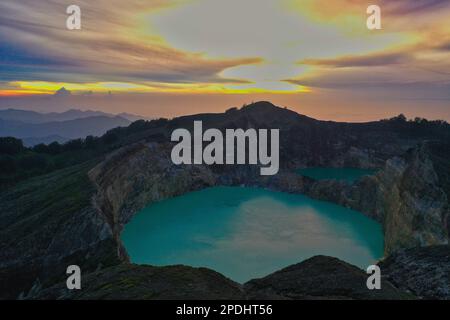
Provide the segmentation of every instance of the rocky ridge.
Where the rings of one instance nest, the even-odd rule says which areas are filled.
[[[85,287],[80,291],[68,291],[63,283],[42,291],[33,298],[70,299],[105,299],[109,300],[124,299],[131,300],[146,299],[193,300],[197,299],[258,300],[274,299],[278,300],[321,299],[337,299],[341,300],[362,299],[411,299],[415,297],[407,292],[396,288],[387,281],[383,280],[381,290],[368,290],[366,286],[367,275],[361,270],[338,259],[324,256],[317,256],[269,275],[261,279],[254,279],[242,285],[231,280],[214,271],[204,268],[194,268],[180,265],[163,267],[141,266],[129,264],[124,264],[95,272],[84,278]]]

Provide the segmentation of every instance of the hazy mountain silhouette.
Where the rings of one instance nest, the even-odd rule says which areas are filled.
[[[79,119],[84,118],[101,116],[108,117],[114,117],[118,116],[133,122],[140,119],[149,120],[145,117],[137,115],[127,113],[123,113],[116,115],[99,111],[71,109],[67,111],[59,113],[55,112],[49,113],[42,113],[33,111],[16,109],[7,109],[3,110],[0,110],[0,119],[7,120],[20,121],[20,122],[37,124],[38,123],[44,123],[56,121],[65,121]]]
[[[116,127],[127,126],[132,122],[122,117],[100,116],[92,116],[66,121],[56,121],[41,123],[26,123],[21,121],[7,120],[0,119],[0,136],[10,136],[22,139],[29,145],[52,142],[52,136],[56,141],[63,142],[72,139],[83,138],[89,135],[100,136],[109,130]]]
[[[140,120],[150,120],[142,116],[126,113],[115,115],[99,111],[73,109],[63,112],[41,113],[33,111],[14,109],[8,109],[4,110],[0,110],[0,136],[10,136],[22,139],[25,146],[33,146],[42,143],[48,144],[55,141],[62,143],[75,138],[83,138],[89,135],[100,136],[110,129],[120,126],[126,126],[135,121]]]
[[[145,117],[138,115],[127,113],[121,113],[116,115],[119,117],[121,117],[126,119],[132,122],[140,120],[152,120],[152,118]]]
[[[57,142],[61,144],[63,144],[71,140],[72,139],[64,137],[57,135],[49,135],[51,136],[41,137],[32,137],[22,138],[23,144],[24,146],[28,147],[32,147],[39,144],[44,144],[48,145],[52,143],[53,142]]]

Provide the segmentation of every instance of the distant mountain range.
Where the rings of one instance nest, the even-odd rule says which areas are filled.
[[[148,120],[147,118],[136,115],[125,113],[115,115],[98,111],[93,111],[89,110],[85,111],[73,109],[60,113],[41,113],[32,111],[13,109],[7,109],[5,110],[0,110],[0,136],[10,136],[22,139],[25,146],[33,146],[37,144],[43,143],[47,144],[56,141],[62,143],[72,139],[83,138],[89,135],[100,136],[110,129],[120,126],[127,126],[131,123],[140,119]]]
[[[121,117],[128,120],[132,122],[142,119],[146,120],[150,120],[152,119],[141,116],[133,114],[125,113],[121,113],[116,115],[99,111],[71,109],[67,111],[59,113],[55,112],[49,113],[41,113],[33,111],[24,110],[16,109],[7,109],[3,110],[0,110],[0,119],[7,120],[11,120],[23,122],[28,123],[45,123],[55,121],[65,121],[85,118],[92,117],[102,116],[109,117]]]

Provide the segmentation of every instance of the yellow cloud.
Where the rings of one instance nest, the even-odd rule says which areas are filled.
[[[32,81],[21,81],[11,83],[8,85],[17,89],[13,89],[0,91],[0,95],[9,96],[26,94],[45,94],[49,95],[53,94],[63,87],[73,94],[100,93],[149,93],[153,92],[166,93],[193,93],[197,94],[218,93],[238,94],[259,93],[267,92],[274,93],[290,93],[309,92],[308,88],[296,85],[291,85],[279,86],[274,89],[261,87],[255,84],[249,84],[241,86],[205,83],[182,84],[164,83],[153,83],[141,84],[117,82],[78,83],[51,82]],[[285,86],[289,86],[289,90],[286,90]]]

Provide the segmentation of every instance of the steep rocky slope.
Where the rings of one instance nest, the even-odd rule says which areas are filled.
[[[186,166],[180,167],[173,164],[170,158],[170,145],[154,143],[137,143],[121,149],[108,156],[107,159],[89,171],[89,176],[97,188],[97,194],[94,198],[94,202],[99,210],[105,216],[115,232],[120,232],[123,224],[127,223],[136,212],[147,204],[151,203],[192,191],[214,185],[216,181],[215,177],[209,168],[205,166]]]
[[[429,247],[400,250],[380,263],[380,266],[387,279],[399,288],[408,290],[418,297],[428,299],[450,299],[450,246],[436,246]]]
[[[238,284],[211,270],[204,268],[195,268],[184,266],[178,266],[158,267],[123,264],[92,273],[82,278],[85,285],[81,291],[68,291],[64,283],[43,290],[31,298],[36,299],[42,298],[61,299],[205,299],[264,299],[411,299],[415,297],[405,291],[397,289],[387,281],[382,281],[382,290],[368,290],[366,286],[367,275],[361,270],[338,259],[324,256],[317,256],[269,275],[261,279],[252,280],[243,285]]]
[[[92,206],[91,199],[95,191],[87,176],[87,170],[96,163],[92,162],[59,171],[52,174],[21,183],[13,189],[0,194],[0,299],[11,299],[16,298],[21,294],[27,294],[32,287],[36,290],[52,284],[65,278],[66,267],[71,264],[77,264],[87,271],[92,271],[98,268],[118,263],[117,253],[117,244],[112,239],[112,232],[102,215]]]
[[[249,281],[244,285],[244,289],[248,297],[252,299],[361,299],[405,299],[412,298],[413,296],[399,290],[387,281],[382,281],[381,286],[381,290],[368,290],[366,283],[368,275],[358,268],[342,261],[338,259],[324,256],[317,256],[295,265],[290,266],[267,276],[263,278]]]
[[[383,224],[385,237],[385,252],[388,254],[398,249],[429,245],[444,244],[448,243],[448,227],[447,223],[450,212],[446,188],[439,179],[439,173],[435,168],[431,159],[433,155],[427,144],[422,144],[402,155],[388,160],[383,169],[373,176],[367,176],[351,185],[335,181],[317,182],[306,192],[312,197],[337,203],[358,210],[379,221]]]
[[[242,286],[226,278],[217,272],[204,268],[195,268],[184,266],[173,266],[163,267],[141,266],[129,264],[122,264],[92,273],[83,278],[83,291],[71,291],[66,289],[65,282],[42,291],[29,298],[36,299],[67,299],[90,300],[94,299],[111,300],[130,300],[163,299],[180,300],[239,299],[245,298]]]

